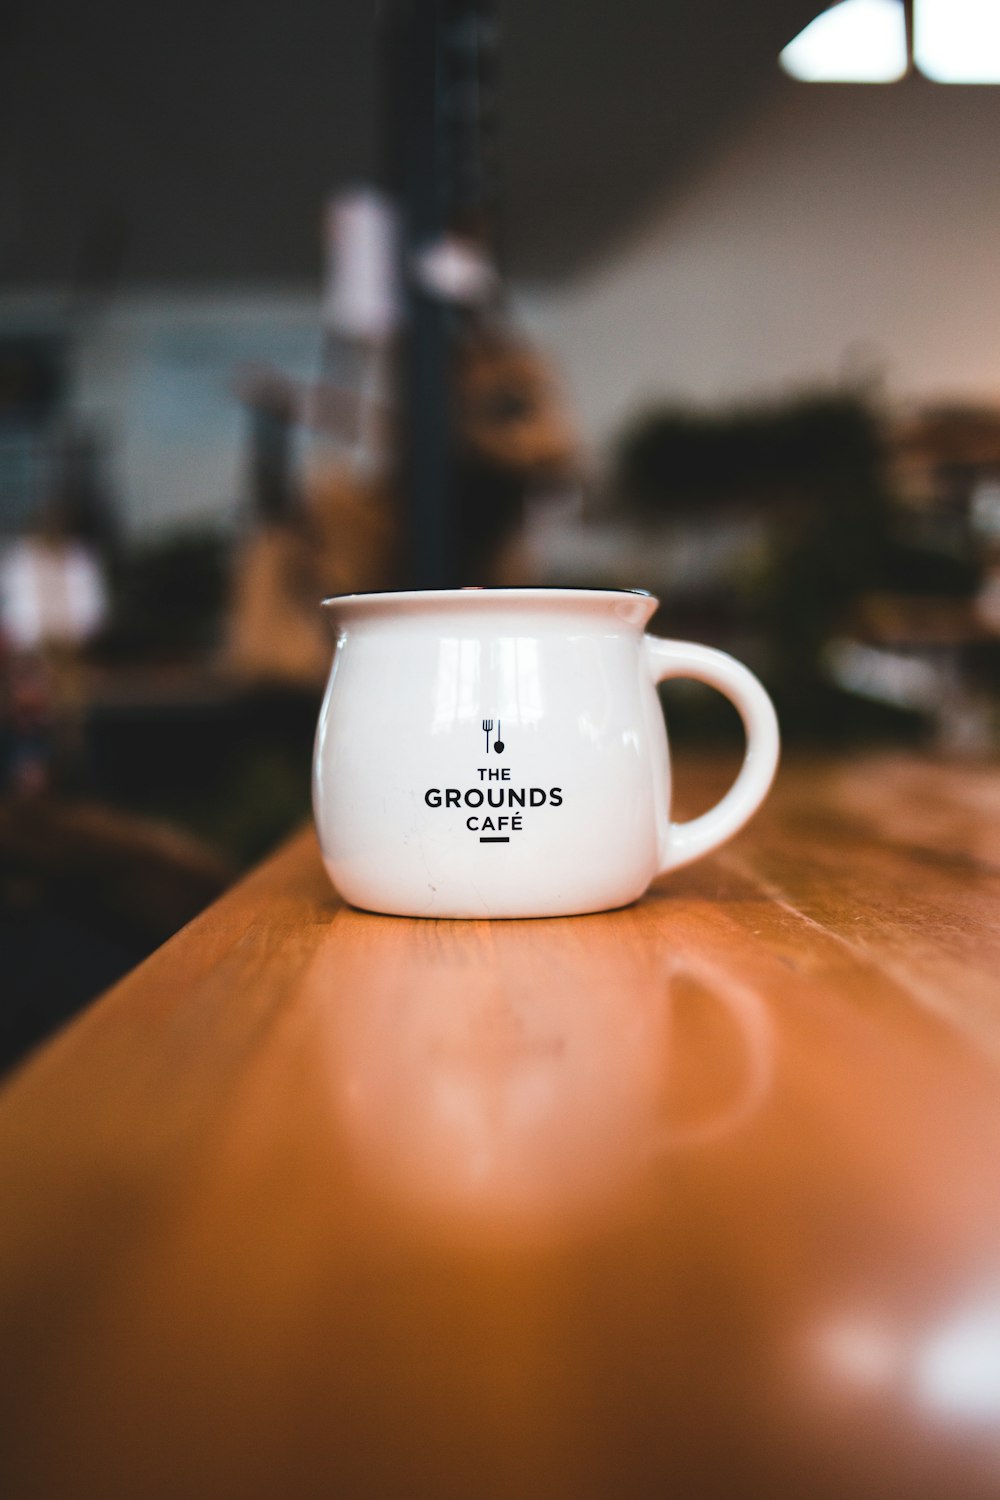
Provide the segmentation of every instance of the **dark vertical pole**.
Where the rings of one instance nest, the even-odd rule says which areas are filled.
[[[450,314],[447,305],[420,286],[412,271],[419,251],[440,240],[449,227],[448,176],[443,128],[445,0],[400,0],[390,31],[390,174],[396,177],[400,216],[404,324],[399,371],[401,442],[399,479],[406,532],[402,580],[406,586],[422,588],[448,587],[466,581],[455,578],[454,468],[451,413]]]
[[[906,37],[907,73],[912,75],[913,69],[914,45],[914,0],[903,0],[904,21]]]

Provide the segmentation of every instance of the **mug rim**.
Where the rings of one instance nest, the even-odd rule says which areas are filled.
[[[349,604],[355,601],[371,603],[413,602],[444,603],[474,598],[487,598],[519,596],[526,600],[555,598],[570,600],[576,597],[591,601],[597,596],[610,599],[637,598],[652,600],[658,605],[660,601],[650,590],[638,587],[625,588],[586,586],[487,586],[467,585],[451,588],[360,591],[326,597],[320,601],[320,608]]]

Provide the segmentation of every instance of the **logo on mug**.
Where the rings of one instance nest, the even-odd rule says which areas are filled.
[[[494,720],[485,718],[482,722],[482,727],[486,737],[486,753],[490,753],[490,743],[494,728]],[[502,754],[505,747],[501,735],[500,722],[499,718],[496,722],[496,738],[493,744],[493,751],[497,754]]]
[[[524,809],[557,808],[563,805],[562,787],[514,786],[511,766],[498,767],[489,765],[474,767],[474,776],[479,782],[464,789],[453,787],[433,787],[426,790],[423,801],[429,808],[466,809],[465,826],[469,833],[476,835],[482,844],[509,844],[513,834],[524,831]],[[486,739],[486,754],[502,755],[506,747],[501,735],[501,720],[482,719],[482,730]]]

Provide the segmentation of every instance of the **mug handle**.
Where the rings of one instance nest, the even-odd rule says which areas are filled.
[[[744,761],[734,783],[719,803],[702,815],[683,823],[669,822],[660,875],[694,861],[735,835],[760,807],[770,788],[778,765],[780,741],[776,714],[769,696],[757,678],[747,668],[723,651],[693,643],[645,636],[647,663],[654,684],[674,678],[690,678],[717,689],[736,706],[747,734]]]

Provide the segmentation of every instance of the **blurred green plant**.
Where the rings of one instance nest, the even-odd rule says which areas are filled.
[[[626,431],[618,447],[617,469],[625,492],[641,508],[660,513],[663,508],[701,510],[706,504],[802,494],[804,490],[839,494],[862,479],[870,483],[878,472],[884,455],[880,426],[868,404],[849,395],[803,397],[784,406],[706,413],[671,407],[645,414]]]
[[[768,678],[788,734],[842,739],[871,732],[915,732],[920,722],[914,715],[852,699],[829,684],[822,667],[823,651],[834,635],[850,627],[853,611],[864,596],[879,593],[969,597],[978,577],[972,559],[918,546],[906,537],[891,484],[885,428],[876,410],[860,397],[836,393],[803,397],[779,406],[705,413],[671,407],[646,413],[625,431],[616,452],[616,489],[638,521],[671,518],[707,530],[730,518],[752,515],[762,523],[767,537],[762,557],[736,587],[731,577],[707,587],[695,613],[710,632],[713,609],[732,628],[763,640]]]

